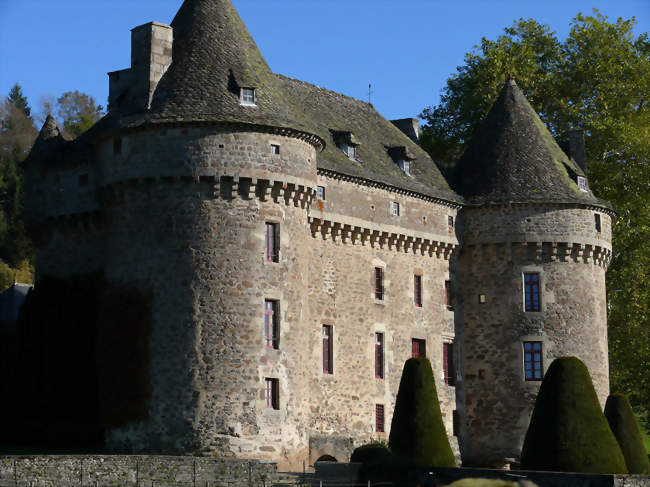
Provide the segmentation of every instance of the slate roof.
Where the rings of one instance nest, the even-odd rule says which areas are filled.
[[[577,176],[586,176],[579,165],[564,153],[520,90],[514,80],[509,79],[457,164],[452,186],[470,204],[541,202],[589,204],[611,208],[611,204],[594,196],[591,191],[585,193],[578,188]]]

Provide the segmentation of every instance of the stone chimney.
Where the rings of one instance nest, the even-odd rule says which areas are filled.
[[[410,138],[417,144],[419,140],[419,123],[418,119],[412,118],[404,118],[406,119],[391,120],[391,124],[392,123]]]
[[[171,26],[155,22],[151,22],[132,29],[131,68],[109,73],[109,111],[118,110],[127,112],[144,110],[150,108],[151,99],[158,83],[172,62],[173,30]]]
[[[578,164],[585,174],[587,174],[586,161],[584,129],[571,129],[559,143],[560,146],[569,158],[573,159]]]

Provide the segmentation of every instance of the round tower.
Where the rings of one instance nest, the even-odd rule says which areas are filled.
[[[590,191],[584,169],[561,150],[513,80],[509,79],[459,163],[455,186],[468,202],[458,217],[462,248],[457,262],[460,300],[457,335],[461,344],[460,414],[462,418],[461,447],[464,465],[501,466],[518,460],[538,389],[546,369],[556,357],[577,356],[587,365],[602,404],[609,393],[608,370],[605,273],[611,254],[611,206]]]
[[[291,98],[267,65],[230,2],[226,0],[186,0],[173,21],[173,61],[151,93],[139,96],[151,96],[148,110],[129,112],[149,103],[117,92],[129,83],[113,84],[112,111],[99,128],[98,158],[102,180],[106,233],[105,277],[111,282],[134,285],[153,298],[148,362],[151,387],[147,418],[107,432],[107,449],[114,451],[214,454],[258,459],[270,458],[295,467],[307,456],[308,440],[301,424],[308,409],[308,381],[304,371],[308,360],[307,331],[296,325],[307,311],[308,241],[310,234],[307,213],[316,191],[316,154],[324,142],[310,133],[290,103]],[[157,30],[166,26],[153,25],[154,35],[141,48],[156,52]],[[122,71],[121,78],[141,76],[140,70]]]

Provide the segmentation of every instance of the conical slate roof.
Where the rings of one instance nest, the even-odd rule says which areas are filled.
[[[186,121],[209,120],[263,124],[309,131],[309,127],[302,118],[288,95],[267,64],[238,14],[229,0],[185,0],[171,24],[174,30],[173,63],[161,80],[152,99],[151,117]],[[254,88],[256,92],[256,106],[241,106],[240,101],[240,88]]]
[[[585,175],[580,167],[564,153],[520,90],[513,79],[509,79],[458,163],[453,187],[472,204],[539,202],[580,203],[610,207],[609,203],[595,197],[591,191],[586,192],[579,190],[576,177]]]

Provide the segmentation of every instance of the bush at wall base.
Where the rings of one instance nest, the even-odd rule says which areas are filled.
[[[385,443],[377,442],[373,442],[356,448],[352,454],[349,462],[356,463],[361,463],[362,466],[359,472],[358,481],[365,482],[369,480],[385,480],[387,478],[386,470],[390,469],[393,464],[391,451]]]
[[[621,449],[628,469],[630,474],[650,474],[650,463],[644,446],[642,437],[637,422],[630,404],[626,396],[622,394],[613,394],[608,397],[604,412],[611,429],[615,436]]]
[[[396,464],[405,467],[455,467],[455,461],[443,422],[431,365],[427,358],[411,358],[405,363],[396,400],[389,440],[389,446]]]
[[[627,473],[624,457],[602,411],[586,366],[576,357],[562,357],[555,360],[550,366],[542,382],[524,442],[521,459],[521,469],[529,470],[613,474],[618,473]]]

